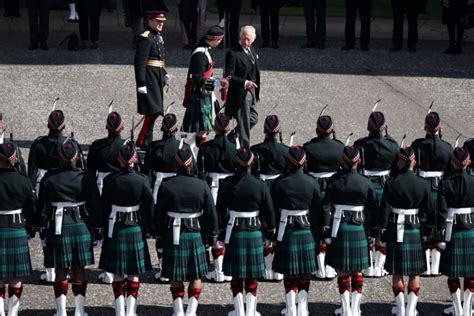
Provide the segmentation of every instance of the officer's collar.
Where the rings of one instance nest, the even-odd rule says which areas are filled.
[[[294,168],[291,172],[290,170],[290,174],[303,174],[304,172],[303,167],[295,169]]]

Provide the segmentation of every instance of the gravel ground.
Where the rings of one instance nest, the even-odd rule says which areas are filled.
[[[252,132],[252,143],[262,140],[263,118],[274,105],[279,105],[273,112],[282,118],[285,142],[289,140],[289,133],[296,131],[295,142],[300,144],[313,137],[317,115],[325,104],[331,104],[328,113],[334,117],[338,137],[343,139],[352,131],[355,139],[366,134],[367,118],[375,100],[383,98],[379,108],[387,116],[389,133],[399,140],[406,133],[408,143],[423,135],[423,122],[429,105],[434,99],[434,110],[439,112],[444,122],[444,138],[452,144],[459,133],[462,141],[474,135],[473,110],[474,83],[473,46],[467,46],[463,55],[449,56],[442,54],[445,42],[421,42],[417,54],[387,52],[389,41],[374,41],[369,52],[338,50],[342,43],[341,39],[328,39],[328,49],[323,51],[298,49],[304,38],[287,37],[281,42],[286,44],[279,50],[267,49],[261,50],[259,63],[262,71],[262,87],[261,102],[258,106],[260,121]],[[74,132],[77,139],[87,147],[93,140],[106,135],[105,122],[109,102],[114,98],[114,108],[122,114],[128,130],[133,116],[137,122],[132,50],[125,48],[128,44],[126,33],[114,32],[106,35],[100,49],[72,52],[54,47],[67,33],[56,32],[50,41],[52,48],[49,52],[25,50],[22,46],[26,41],[23,33],[13,37],[0,31],[1,44],[0,52],[0,104],[9,128],[20,142],[25,157],[32,140],[46,132],[47,117],[53,100],[59,95],[58,108],[64,110],[67,118],[66,132]],[[51,315],[55,309],[52,287],[37,284],[43,255],[37,237],[30,242],[35,273],[26,281],[21,309],[23,315]],[[166,97],[165,103],[177,102],[173,110],[181,119],[184,112],[180,105],[189,53],[172,44],[179,42],[177,34],[168,34],[164,39],[169,43],[167,68],[173,79],[172,91]],[[144,275],[139,297],[138,315],[171,315],[171,297],[168,286],[154,283],[152,273]],[[392,298],[390,276],[380,279],[370,279],[364,284],[363,314],[389,315]],[[419,307],[421,315],[438,315],[448,303],[449,294],[444,277],[423,279]],[[231,310],[231,295],[228,284],[204,284],[199,315],[224,315]],[[313,282],[310,291],[310,310],[312,314],[331,315],[339,303],[335,281],[329,282]],[[113,315],[111,286],[96,284],[97,270],[92,266],[89,274],[88,315]],[[259,290],[259,309],[262,315],[278,315],[283,305],[284,292],[282,284],[261,283]],[[217,65],[221,68],[225,51],[217,50]],[[72,308],[73,298],[71,293],[68,304]]]

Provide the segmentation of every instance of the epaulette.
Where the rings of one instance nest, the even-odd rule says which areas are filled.
[[[145,31],[139,35],[145,38],[148,38],[150,33],[150,31],[146,30],[148,31]]]

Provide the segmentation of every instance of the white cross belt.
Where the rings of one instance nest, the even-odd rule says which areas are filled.
[[[281,175],[280,174],[272,175],[260,174],[260,179],[264,181],[268,180],[272,180],[277,178]]]
[[[112,172],[97,172],[96,181],[100,194],[102,194],[103,186],[103,182],[105,177],[111,173]]]
[[[157,197],[158,191],[160,187],[163,180],[163,179],[171,177],[176,176],[176,173],[157,172],[155,172],[155,180],[154,184],[153,193],[154,204],[157,204]]]
[[[112,209],[109,217],[108,226],[108,237],[112,239],[113,235],[114,225],[116,221],[117,213],[130,213],[138,211],[140,209],[140,205],[130,206],[122,206],[112,205]]]
[[[398,215],[397,220],[397,228],[396,226],[397,232],[397,242],[399,243],[403,242],[404,237],[405,223],[405,216],[416,215],[418,214],[419,210],[420,209],[408,209],[392,208],[392,212]]]
[[[251,218],[256,217],[259,215],[259,211],[249,212],[239,212],[231,210],[229,210],[229,220],[226,228],[225,243],[225,245],[229,243],[232,231],[235,224],[235,220],[238,218]]]
[[[337,172],[309,172],[309,174],[315,178],[319,179],[320,178],[329,178],[335,174]]]
[[[280,221],[279,226],[277,238],[277,241],[282,241],[287,223],[288,219],[288,217],[293,216],[293,217],[300,216],[304,216],[308,215],[309,211],[310,210],[293,210],[281,209]]]
[[[80,202],[52,202],[51,205],[55,207],[56,207],[55,213],[54,218],[55,216],[55,234],[57,235],[61,235],[62,231],[64,208],[73,208],[81,206],[87,204],[85,203],[87,202],[84,201]]]
[[[203,212],[189,213],[188,213],[167,212],[167,215],[172,218],[173,218],[173,245],[179,245],[181,229],[181,220],[184,219],[188,219],[197,218],[201,216]]]
[[[445,241],[449,242],[451,239],[453,226],[454,224],[454,216],[457,215],[470,214],[474,212],[474,208],[448,208],[448,212],[446,220],[446,224]]]
[[[41,181],[48,170],[38,168],[35,182],[35,189],[37,197],[39,197],[40,185]]]
[[[361,212],[364,210],[364,206],[345,205],[341,205],[335,204],[334,207],[335,209],[332,228],[331,237],[335,238],[339,229],[340,224],[343,212],[343,211],[356,212]]]

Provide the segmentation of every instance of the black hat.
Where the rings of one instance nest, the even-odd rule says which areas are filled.
[[[453,153],[451,157],[451,161],[458,167],[462,167],[470,165],[470,155],[467,149],[466,149],[462,147],[456,147],[453,151]]]
[[[175,156],[175,159],[178,166],[182,166],[187,167],[192,164],[193,160],[193,156],[191,150],[187,148],[183,148],[178,150]]]
[[[0,144],[0,159],[5,161],[9,161],[12,164],[14,164],[17,157],[16,156],[16,150],[17,148],[15,143],[8,141],[4,141],[3,144]]]
[[[466,140],[463,145],[463,146],[469,153],[472,158],[474,155],[474,138],[472,138],[467,140]]]
[[[229,116],[225,113],[220,113],[216,116],[215,121],[214,128],[222,132],[226,132],[230,131],[230,121]]]
[[[305,164],[306,160],[306,155],[304,150],[303,147],[298,145],[299,146],[294,146],[289,148],[289,157],[288,159],[291,164],[298,166],[302,166]]]
[[[55,110],[50,113],[48,120],[48,128],[51,130],[60,131],[64,129],[65,127],[65,118],[64,113],[60,110]]]
[[[209,28],[206,34],[206,39],[209,40],[219,40],[223,38],[224,36],[224,29],[222,28],[218,25],[214,25]]]
[[[175,114],[169,113],[163,117],[161,130],[164,132],[174,132],[177,130],[178,126],[178,122]]]
[[[122,165],[126,166],[130,165],[134,163],[138,160],[137,152],[135,146],[132,142],[128,142],[122,146],[119,152],[118,159],[119,163]]]
[[[69,139],[67,139],[61,146],[59,152],[59,156],[61,160],[67,163],[72,163],[76,161],[78,159],[79,155],[79,149],[76,142],[73,141]]]
[[[119,113],[114,111],[108,114],[107,119],[106,128],[111,132],[120,132],[122,129],[123,131],[124,126],[123,122]]]
[[[375,111],[370,114],[368,121],[368,125],[367,127],[368,131],[373,132],[383,131],[386,127],[386,123],[385,118],[383,113],[378,111]]]
[[[360,155],[359,151],[356,147],[352,146],[345,146],[343,152],[342,159],[347,163],[351,165],[354,165],[360,159]]]
[[[150,19],[154,19],[160,21],[166,21],[166,19],[165,14],[169,11],[163,1],[159,1],[156,5],[148,5],[145,7],[146,9],[145,13],[146,17]]]
[[[240,165],[244,167],[247,167],[252,165],[254,160],[254,155],[247,147],[243,147],[237,151],[236,158],[236,162]]]
[[[279,119],[277,115],[268,115],[265,120],[264,125],[264,129],[266,133],[271,134],[276,134],[280,132],[281,130],[281,125]]]
[[[415,154],[414,150],[410,147],[403,147],[405,148],[400,148],[399,153],[398,155],[399,159],[406,161],[411,161],[415,160]]]
[[[439,114],[436,112],[431,112],[426,116],[425,121],[425,130],[429,131],[430,132],[435,133],[441,130],[441,122]]]
[[[332,119],[329,115],[323,115],[319,117],[317,123],[317,131],[319,131],[321,133],[332,134],[330,133],[334,132],[334,127]]]

